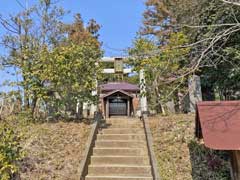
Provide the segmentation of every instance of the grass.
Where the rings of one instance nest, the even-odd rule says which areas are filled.
[[[150,124],[153,135],[154,143],[154,148],[157,158],[159,167],[160,175],[162,178],[162,180],[226,180],[230,179],[230,169],[229,158],[227,153],[223,151],[217,151],[211,150],[205,147],[203,143],[196,140],[194,136],[194,115],[178,114],[180,115],[159,116],[150,118]]]
[[[20,175],[21,179],[28,180],[79,180],[80,171],[79,173],[80,162],[85,148],[85,144],[89,134],[90,130],[90,125],[85,123],[73,122],[67,122],[61,121],[50,123],[52,122],[44,123],[34,123],[23,121],[18,121],[15,116],[13,119],[7,120],[15,127],[16,131],[24,137],[21,144],[26,155],[20,163]]]

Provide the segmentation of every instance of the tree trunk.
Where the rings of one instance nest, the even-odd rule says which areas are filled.
[[[76,115],[77,119],[81,119],[83,116],[83,104],[84,103],[80,102],[79,103],[76,108],[77,108],[76,111]]]
[[[165,109],[163,105],[161,105],[161,110],[163,115],[164,115],[165,117],[166,113]]]
[[[30,105],[29,98],[26,91],[28,90],[24,90],[24,110],[26,110],[30,108]]]
[[[180,102],[178,94],[178,90],[177,89],[174,93],[174,108],[176,113],[180,113]]]
[[[30,108],[30,103],[28,93],[28,88],[26,84],[25,86],[26,78],[23,74],[23,79],[24,87],[23,85],[24,91],[24,110],[26,110]]]
[[[202,85],[202,90],[203,100],[206,101],[214,101],[215,99],[215,95],[214,88],[210,86],[205,87],[203,86]]]
[[[155,91],[155,95],[156,99],[155,102],[156,100],[156,105],[154,109],[155,109],[157,113],[163,113],[162,109],[163,110],[162,106],[164,105],[158,100],[161,98],[161,94],[159,93],[159,89],[156,83],[154,83],[155,85],[155,89],[154,87]]]
[[[34,115],[35,115],[35,111],[37,103],[38,98],[36,97],[34,97],[32,101],[31,108],[31,114],[33,118],[35,118]]]

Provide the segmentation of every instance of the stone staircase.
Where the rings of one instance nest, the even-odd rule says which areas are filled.
[[[86,180],[153,180],[151,169],[150,161],[148,156],[148,152],[146,139],[144,130],[142,122],[138,119],[118,118],[112,118],[107,120],[106,127],[103,127],[98,133],[97,138],[91,159],[91,163],[88,167],[88,175],[86,176]]]

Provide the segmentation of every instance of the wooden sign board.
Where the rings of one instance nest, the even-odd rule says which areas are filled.
[[[115,64],[114,68],[115,66],[115,73],[123,73],[123,60],[121,59],[117,59],[116,57],[115,62],[114,66]]]

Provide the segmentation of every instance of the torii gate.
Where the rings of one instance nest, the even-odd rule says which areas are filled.
[[[128,59],[126,58],[128,57],[103,57],[100,61],[99,59],[99,63],[103,62],[110,63],[114,63],[114,68],[109,68],[103,69],[103,74],[117,74],[121,75],[125,74],[134,73],[133,68],[124,68],[124,60]],[[146,92],[146,86],[144,73],[144,69],[141,69],[139,73],[140,94],[140,106],[141,112],[142,114],[146,114],[147,110],[148,110]],[[90,111],[90,115],[92,116],[95,114],[93,113],[97,111],[97,105],[91,104]],[[92,95],[97,95],[97,88],[96,86],[96,90],[92,91]],[[85,103],[84,102],[83,110],[86,109],[88,109],[88,105]]]

